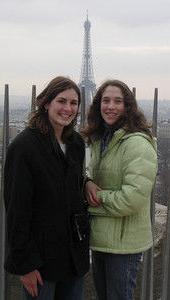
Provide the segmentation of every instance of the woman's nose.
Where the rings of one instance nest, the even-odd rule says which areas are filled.
[[[64,110],[71,111],[71,104],[70,103],[66,103],[64,107],[66,109]]]
[[[110,101],[108,106],[110,107],[108,108],[113,108],[111,109],[115,108],[115,104],[114,101]]]

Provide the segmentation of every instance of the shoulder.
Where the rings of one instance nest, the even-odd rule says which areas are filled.
[[[157,164],[157,156],[156,145],[155,140],[144,134],[136,133],[125,136],[122,140],[122,144],[123,154],[124,160],[130,161],[139,160],[150,162],[156,164]]]
[[[155,139],[150,137],[145,134],[139,132],[135,133],[127,134],[122,138],[123,145],[127,148],[136,149],[139,151],[142,151],[147,150],[156,152],[156,141]]]
[[[27,128],[22,131],[22,132],[18,134],[10,144],[8,147],[8,149],[7,154],[14,153],[14,152],[20,154],[30,150],[33,144],[34,134],[32,129],[28,128]]]
[[[68,142],[67,145],[68,152],[72,153],[73,154],[74,152],[74,156],[80,159],[80,160],[84,160],[85,154],[85,144],[83,139],[79,133],[75,131],[74,131],[70,137]]]
[[[78,147],[83,148],[81,149],[85,148],[85,143],[82,137],[78,132],[74,131],[73,132],[73,133],[71,137],[71,141]]]

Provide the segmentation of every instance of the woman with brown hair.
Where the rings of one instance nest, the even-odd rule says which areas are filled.
[[[71,79],[59,76],[53,79],[37,98],[37,109],[32,116],[26,129],[15,138],[8,148],[5,167],[4,188],[4,195],[7,214],[7,256],[4,268],[10,273],[20,275],[20,279],[24,287],[24,299],[51,300],[55,299],[62,300],[80,300],[83,296],[83,276],[88,271],[89,265],[88,240],[88,220],[82,192],[83,182],[83,166],[85,151],[84,143],[81,137],[74,129],[80,103],[80,92],[78,87]]]
[[[95,96],[88,115],[88,125],[84,132],[91,149],[91,159],[89,165],[90,180],[86,182],[86,193],[89,204],[89,211],[91,215],[91,225],[90,246],[92,250],[93,272],[96,289],[99,300],[132,300],[136,281],[137,271],[142,252],[152,247],[153,243],[150,216],[150,199],[157,169],[157,164],[156,145],[143,114],[138,108],[137,103],[133,94],[126,84],[117,80],[108,80],[100,86]]]

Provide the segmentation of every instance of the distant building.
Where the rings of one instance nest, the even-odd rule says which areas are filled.
[[[159,123],[158,132],[158,134],[159,138],[163,138],[170,139],[170,119],[168,120],[164,120]]]
[[[85,103],[82,103],[83,109],[85,111],[81,112],[87,114],[90,104],[91,106],[92,99],[96,91],[96,86],[94,77],[92,60],[91,41],[90,32],[91,24],[89,20],[87,14],[87,18],[84,24],[84,41],[83,54],[81,72],[79,84],[81,91],[84,87],[85,97]]]

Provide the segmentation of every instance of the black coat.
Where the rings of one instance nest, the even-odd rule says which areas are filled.
[[[47,136],[41,134],[38,130],[27,128],[15,138],[8,148],[4,173],[4,193],[5,205],[7,213],[7,255],[5,265],[5,269],[9,272],[14,274],[23,275],[38,268],[44,279],[51,280],[66,280],[76,275],[81,276],[87,272],[89,267],[88,234],[89,230],[88,225],[88,219],[83,199],[82,191],[83,181],[83,165],[85,150],[84,143],[78,133],[74,132],[70,138],[66,145],[66,155],[64,155],[53,135]]]

